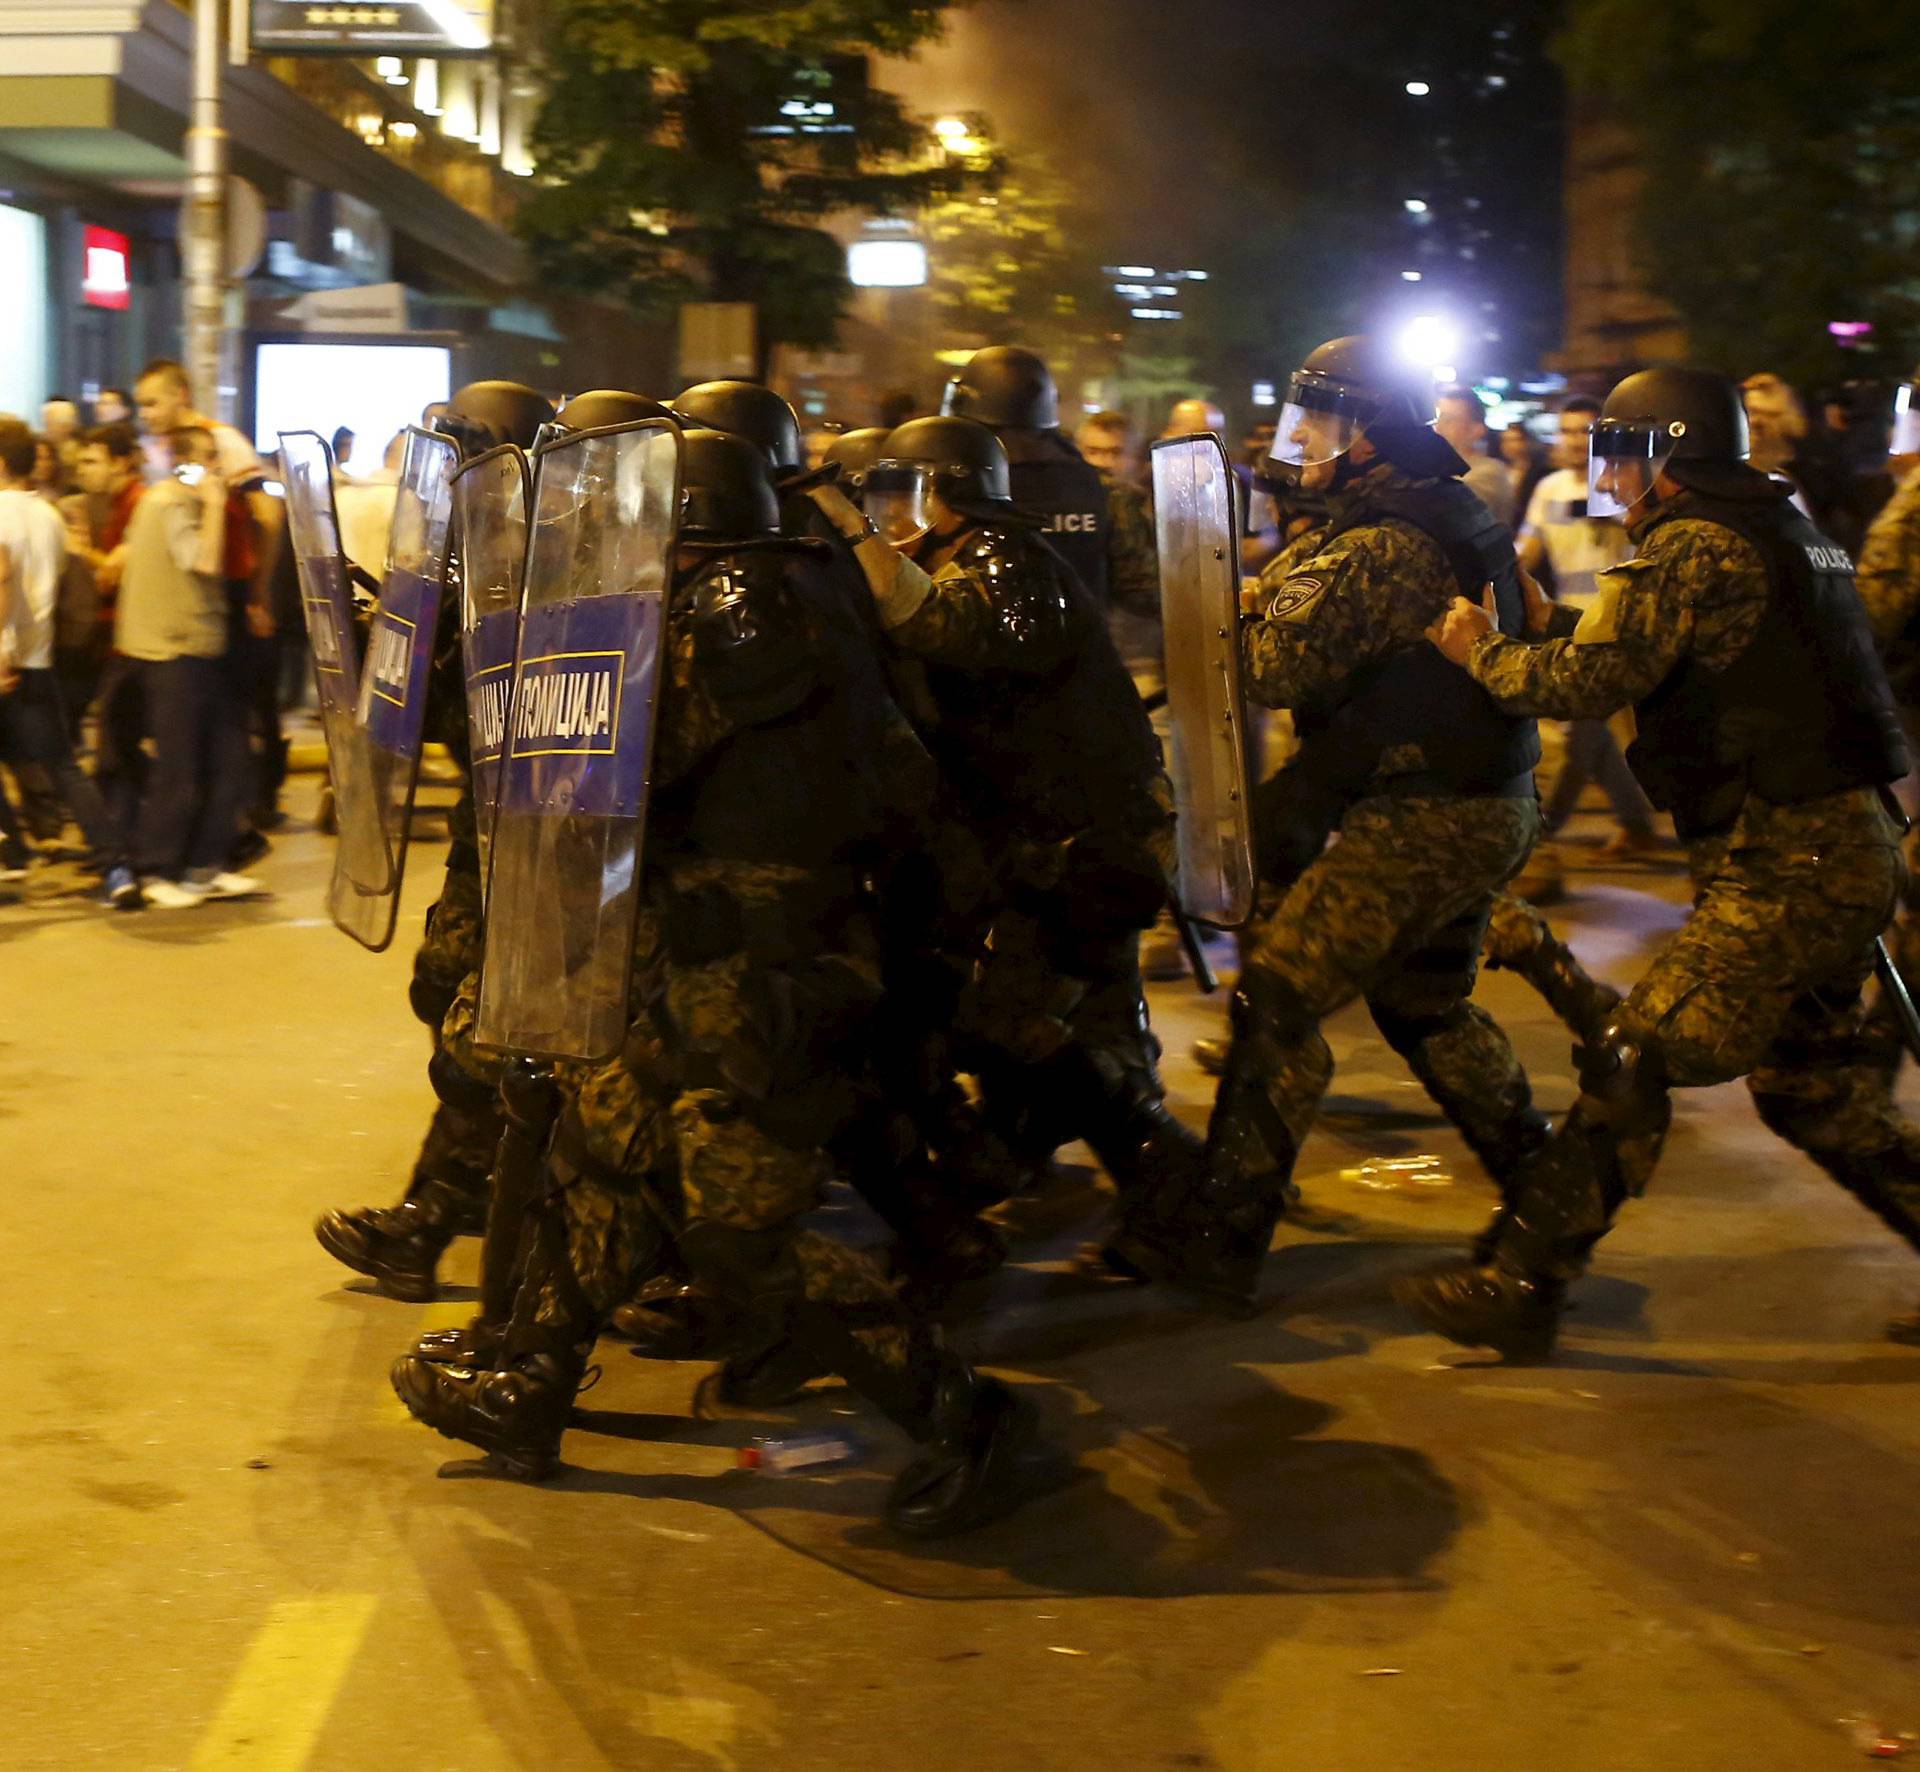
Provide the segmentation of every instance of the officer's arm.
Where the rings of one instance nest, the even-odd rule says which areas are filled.
[[[1691,646],[1695,611],[1688,574],[1667,569],[1656,544],[1650,554],[1601,575],[1599,597],[1581,615],[1572,635],[1535,644],[1494,633],[1477,640],[1467,657],[1467,668],[1504,710],[1512,714],[1567,719],[1603,718],[1644,698],[1669,674]]]
[[[1920,609],[1920,477],[1915,477],[1885,507],[1867,532],[1857,565],[1856,582],[1876,643],[1883,651],[1906,632]]]
[[[1111,520],[1106,546],[1110,606],[1157,622],[1161,616],[1158,558],[1150,511],[1144,494],[1135,488],[1118,482],[1109,489]]]
[[[1304,556],[1290,548],[1262,574],[1257,600],[1258,612],[1242,627],[1242,653],[1248,689],[1257,701],[1271,707],[1303,710],[1336,704],[1353,675],[1384,650],[1366,597],[1370,578],[1365,561],[1352,550],[1337,548]]]
[[[1039,549],[970,550],[939,568],[929,583],[927,595],[907,620],[889,627],[889,637],[905,651],[929,662],[963,669],[1042,674],[1057,667],[1072,650],[1071,605],[1050,557]]]
[[[931,592],[931,582],[919,566],[889,544],[836,484],[813,487],[808,495],[849,546],[866,579],[883,627],[890,630],[910,619]]]

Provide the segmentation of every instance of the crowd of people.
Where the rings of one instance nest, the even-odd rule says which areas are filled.
[[[184,370],[161,359],[144,369],[132,393],[103,389],[86,425],[75,402],[57,397],[43,405],[39,433],[15,416],[0,416],[0,759],[13,785],[0,776],[0,881],[23,882],[36,861],[57,858],[68,823],[78,825],[101,903],[115,910],[187,908],[264,891],[245,869],[266,851],[287,766],[282,711],[306,650],[282,546],[283,510],[267,469],[241,432],[198,411]]]
[[[1920,630],[1920,425],[1911,406],[1854,478],[1898,487],[1861,534],[1861,573],[1827,524],[1871,496],[1810,473],[1812,427],[1770,445],[1774,384],[1652,369],[1554,411],[1550,460],[1527,437],[1494,439],[1470,390],[1434,391],[1368,338],[1340,338],[1309,356],[1244,470],[1240,660],[1249,697],[1291,730],[1255,800],[1257,887],[1204,1139],[1168,1112],[1140,963],[1170,902],[1177,805],[1182,709],[1151,722],[1161,614],[1152,502],[1125,419],[1096,413],[1069,440],[1045,363],[1014,347],[981,350],[948,386],[940,412],[828,437],[810,460],[791,407],[752,383],[703,384],[667,402],[601,390],[558,409],[515,383],[464,388],[439,420],[468,458],[629,419],[673,422],[684,476],[644,848],[629,879],[604,844],[552,843],[549,893],[514,919],[481,892],[477,841],[496,778],[472,775],[409,997],[431,1034],[435,1114],[401,1202],[323,1216],[322,1247],[400,1299],[429,1299],[451,1240],[482,1230],[480,1313],[464,1330],[428,1334],[394,1367],[394,1387],[418,1419],[528,1479],[551,1473],[597,1338],[618,1331],[647,1356],[712,1359],[719,1400],[771,1408],[831,1373],[897,1421],[921,1447],[893,1487],[887,1519],[910,1537],[959,1531],[1018,1503],[1026,1411],[956,1354],[938,1326],[1007,1252],[985,1211],[1043,1179],[1059,1146],[1083,1139],[1114,1185],[1113,1224],[1079,1264],[1088,1283],[1159,1283],[1208,1308],[1247,1310],[1334,1065],[1321,1023],[1359,1001],[1487,1170],[1500,1208],[1468,1256],[1394,1287],[1415,1315],[1454,1339],[1525,1359],[1552,1351],[1569,1287],[1660,1160],[1674,1089],[1746,1078],[1761,1119],[1920,1251],[1920,1132],[1893,1103],[1905,1023],[1897,991],[1867,1001],[1882,933],[1901,950],[1903,720]],[[1673,828],[1695,879],[1695,911],[1624,996],[1593,979],[1517,889],[1543,831],[1566,817],[1588,778],[1608,792],[1629,854]],[[541,1045],[480,1033],[485,955],[537,1003],[582,990],[586,955],[630,990],[614,1056],[541,1069]],[[1557,1127],[1534,1106],[1525,1068],[1472,991],[1481,963],[1514,967],[1575,1033],[1580,1097]],[[809,1214],[834,1182],[854,1187],[892,1234],[883,1251],[843,1240]],[[568,919],[631,888],[637,933],[630,963],[605,966],[605,928]],[[1565,721],[1571,779],[1538,784],[1539,720]],[[1171,435],[1222,429],[1198,400],[1169,415]],[[1631,709],[1639,734],[1623,759],[1612,721]],[[434,692],[466,718],[457,671]],[[1920,1314],[1888,1332],[1920,1344]]]

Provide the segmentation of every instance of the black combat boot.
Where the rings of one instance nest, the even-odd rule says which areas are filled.
[[[1034,1427],[1031,1409],[1003,1384],[955,1361],[936,1380],[921,1450],[894,1481],[884,1513],[888,1524],[902,1536],[925,1540],[953,1535],[988,1522],[1017,1506],[1020,1499],[1016,1468]]]
[[[477,1316],[461,1328],[427,1331],[420,1335],[413,1350],[414,1358],[434,1364],[484,1368],[491,1368],[498,1364],[505,1342],[505,1325]]]
[[[492,1370],[440,1364],[409,1355],[397,1361],[391,1371],[392,1387],[413,1416],[442,1435],[480,1448],[509,1476],[525,1482],[543,1482],[558,1467],[560,1447],[586,1367],[586,1352],[574,1349],[564,1354],[542,1353],[519,1357],[504,1369]]]
[[[1454,1264],[1428,1274],[1399,1276],[1390,1286],[1396,1299],[1434,1329],[1463,1346],[1492,1348],[1514,1361],[1544,1359],[1553,1351],[1565,1295],[1564,1283],[1554,1278],[1523,1273],[1496,1260],[1481,1264],[1471,1261]]]
[[[426,1303],[437,1297],[436,1273],[438,1260],[471,1218],[472,1201],[458,1190],[433,1177],[417,1178],[407,1198],[394,1207],[328,1211],[315,1223],[315,1237],[329,1254],[351,1269],[372,1278],[383,1293],[400,1301]]]

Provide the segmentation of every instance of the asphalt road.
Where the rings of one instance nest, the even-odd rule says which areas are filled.
[[[1219,1768],[1234,1772],[1451,1772],[1502,1766],[1802,1772],[1860,1763],[1871,1740],[1920,1728],[1920,1354],[1879,1340],[1882,1319],[1920,1297],[1920,1263],[1755,1121],[1738,1087],[1686,1096],[1656,1189],[1608,1243],[1552,1367],[1509,1369],[1413,1331],[1385,1295],[1389,1275],[1459,1244],[1488,1211],[1488,1189],[1362,1015],[1338,1020],[1336,1093],[1300,1173],[1310,1213],[1283,1231],[1256,1319],[1232,1325],[1192,1317],[1155,1292],[1082,1290],[1065,1265],[1100,1210],[1087,1170],[1019,1210],[1017,1259],[963,1339],[1033,1398],[1064,1460],[1059,1485],[1014,1518],[944,1548],[903,1550],[871,1523],[896,1446],[839,1477],[776,1481],[731,1469],[752,1422],[691,1417],[698,1367],[642,1364],[609,1342],[562,1480],[538,1490],[495,1480],[402,1414],[384,1374],[420,1327],[468,1314],[476,1246],[457,1248],[448,1303],[412,1308],[381,1299],[322,1255],[307,1228],[321,1208],[394,1198],[428,1115],[424,1040],[404,1002],[412,932],[438,877],[437,845],[417,852],[401,941],[382,957],[356,951],[323,921],[326,843],[297,822],[262,867],[271,902],[112,918],[69,895],[57,871],[0,907],[0,1161],[7,1374],[0,1516],[0,1767],[30,1769],[493,1769]],[[1589,962],[1619,980],[1678,914],[1677,873],[1576,874],[1561,922]],[[1571,1098],[1567,1041],[1524,987],[1496,974],[1483,998],[1515,1033],[1549,1108]],[[1184,1054],[1221,1012],[1184,984],[1154,992],[1179,1107],[1199,1124],[1210,1091]],[[845,1394],[826,1391],[801,1413],[842,1422]]]

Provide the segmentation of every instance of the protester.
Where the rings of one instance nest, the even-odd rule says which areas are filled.
[[[1075,444],[1088,462],[1112,481],[1132,483],[1139,479],[1142,467],[1138,442],[1132,422],[1125,413],[1111,410],[1094,412],[1083,420],[1075,435]]]
[[[134,423],[136,416],[134,405],[126,390],[115,387],[108,387],[101,390],[93,405],[93,419],[96,426]]]
[[[1489,428],[1486,422],[1487,405],[1474,389],[1462,384],[1441,389],[1436,397],[1438,415],[1433,427],[1469,465],[1464,484],[1504,523],[1512,523],[1515,513],[1515,480],[1504,462],[1488,453]]]
[[[135,861],[146,903],[166,909],[190,908],[211,897],[243,897],[260,891],[259,882],[226,870],[247,788],[246,728],[225,665],[229,639],[229,606],[223,570],[228,550],[228,484],[212,464],[217,443],[202,427],[187,426],[165,439],[172,472],[142,495],[128,527],[116,622],[116,648],[137,664],[154,757],[135,837]]]
[[[141,897],[127,864],[125,841],[90,778],[81,770],[71,747],[53,660],[60,583],[66,560],[66,534],[58,512],[30,487],[37,442],[22,426],[0,427],[0,749],[13,761],[36,765],[47,774],[58,801],[83,829],[93,869],[101,876],[103,901],[115,908],[136,908]]]
[[[1560,603],[1582,612],[1596,601],[1599,574],[1615,568],[1632,553],[1632,545],[1620,520],[1593,516],[1588,511],[1587,438],[1600,409],[1600,402],[1580,395],[1566,401],[1561,409],[1553,470],[1541,480],[1530,501],[1519,534],[1521,565],[1547,583]],[[1634,777],[1605,719],[1583,719],[1567,722],[1564,763],[1543,807],[1543,828],[1550,837],[1565,827],[1589,781],[1596,782],[1608,796],[1617,829],[1599,853],[1604,861],[1637,858],[1658,850],[1653,807]]]

